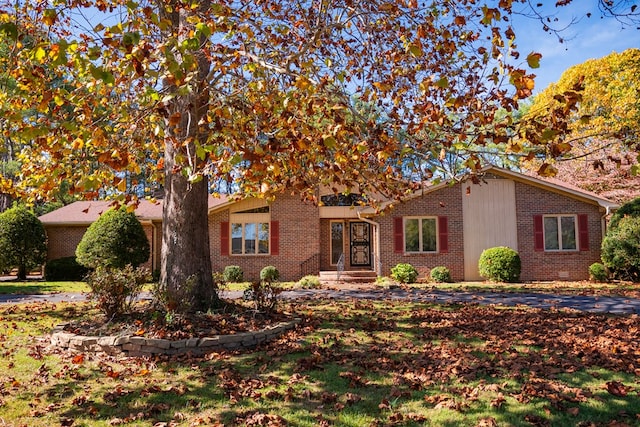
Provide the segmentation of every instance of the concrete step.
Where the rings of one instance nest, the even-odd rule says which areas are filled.
[[[337,271],[321,271],[319,276],[321,283],[366,283],[375,282],[377,275],[374,271],[355,270],[341,272],[338,279]]]

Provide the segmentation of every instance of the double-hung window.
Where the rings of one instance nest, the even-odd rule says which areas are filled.
[[[233,213],[230,216],[230,223],[226,223],[230,230],[230,246],[232,255],[265,255],[270,254],[270,237],[271,227],[269,207],[261,207]]]
[[[236,222],[231,224],[231,244],[232,254],[252,255],[259,254],[269,254],[269,222],[251,223],[244,223]]]
[[[578,251],[577,232],[577,219],[576,215],[546,215],[543,217],[544,231],[544,247],[545,251]]]
[[[404,241],[405,245],[404,249],[406,253],[436,252],[438,236],[437,227],[437,217],[404,217]]]

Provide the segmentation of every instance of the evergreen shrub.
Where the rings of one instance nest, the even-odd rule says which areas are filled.
[[[502,246],[503,247],[495,247],[484,250],[481,255],[479,261],[479,274],[486,279],[499,282],[515,282],[519,281],[521,270],[521,260],[518,253],[511,248]]]

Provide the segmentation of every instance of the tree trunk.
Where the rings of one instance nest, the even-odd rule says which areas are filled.
[[[168,162],[164,164],[168,171],[165,175],[165,196],[163,208],[161,271],[160,281],[167,294],[167,309],[179,311],[192,311],[205,310],[220,303],[213,285],[212,272],[209,247],[207,194],[207,183],[206,178],[196,183],[189,183],[187,179],[179,174],[171,173],[171,167]],[[167,159],[175,157],[175,151],[168,148],[164,151]]]
[[[210,63],[203,49],[193,52],[198,65],[197,76],[191,81],[188,93],[177,94],[167,105],[168,117],[166,124],[164,159],[165,181],[165,193],[163,209],[162,244],[160,284],[167,293],[167,309],[183,312],[202,311],[220,304],[213,284],[208,231],[208,186],[206,177],[197,174],[204,165],[196,156],[196,143],[207,140],[206,128],[202,128],[201,120],[207,113],[209,98],[207,79]],[[183,8],[182,2],[158,2],[173,8],[165,10],[172,21],[174,34],[180,39],[189,33],[189,19],[195,12],[189,8]],[[200,1],[199,8],[209,8],[209,1]],[[189,179],[183,172],[190,174],[198,179]],[[169,90],[175,93],[178,88],[169,86]],[[207,41],[203,39],[201,46],[205,46]]]
[[[17,280],[21,281],[25,281],[27,278],[27,273],[26,268],[24,265],[20,265],[19,267],[18,265],[17,276]]]

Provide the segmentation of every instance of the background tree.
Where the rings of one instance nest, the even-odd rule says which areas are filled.
[[[127,265],[137,267],[147,261],[150,255],[150,246],[142,225],[133,212],[128,211],[125,206],[119,209],[110,209],[101,215],[99,219],[90,225],[76,248],[76,259],[80,264],[90,268],[104,267],[123,268]]]
[[[183,309],[203,309],[198,304],[214,301],[207,229],[207,180],[230,182],[245,196],[272,197],[280,191],[295,191],[312,200],[318,184],[399,198],[407,186],[400,181],[407,165],[401,156],[418,152],[427,160],[444,149],[464,152],[468,144],[504,143],[512,131],[510,119],[496,121],[496,110],[513,111],[534,87],[530,67],[536,67],[541,55],[531,52],[521,59],[510,19],[514,5],[527,7],[528,2],[507,0],[489,7],[474,0],[436,0],[426,5],[415,0],[354,2],[309,0],[295,2],[265,1],[134,2],[118,0],[42,2],[31,0],[18,2],[0,1],[0,29],[12,46],[3,64],[27,96],[9,98],[14,136],[29,146],[22,151],[23,188],[29,188],[34,196],[49,194],[60,180],[70,180],[72,193],[86,191],[88,198],[110,193],[124,203],[130,200],[123,171],[152,170],[163,176],[164,200],[161,284],[175,300],[188,284],[192,297]],[[383,122],[363,113],[357,105],[371,105],[385,114]],[[30,47],[22,45],[25,34],[38,34],[44,24],[47,34]],[[469,152],[464,165],[472,171],[481,166],[479,157]],[[34,108],[43,115],[36,120],[24,113]],[[409,138],[401,142],[395,137],[402,133]],[[101,12],[93,22],[88,17]]]
[[[43,226],[36,216],[23,206],[16,206],[0,214],[0,266],[4,269],[18,268],[17,276],[18,280],[26,280],[28,272],[44,264],[47,252],[45,231]]]
[[[546,131],[546,136],[551,143],[546,146],[530,147],[534,155],[528,167],[539,168],[544,159],[555,158],[554,166],[557,170],[557,176],[582,188],[622,203],[640,195],[640,180],[638,162],[640,158],[640,103],[640,49],[629,49],[623,52],[611,54],[602,58],[590,60],[570,68],[563,73],[559,81],[553,84],[537,95],[525,116],[526,120],[548,115],[548,110],[559,104],[556,97],[580,83],[583,87],[577,107],[570,115],[567,129],[563,132],[559,129]]]

